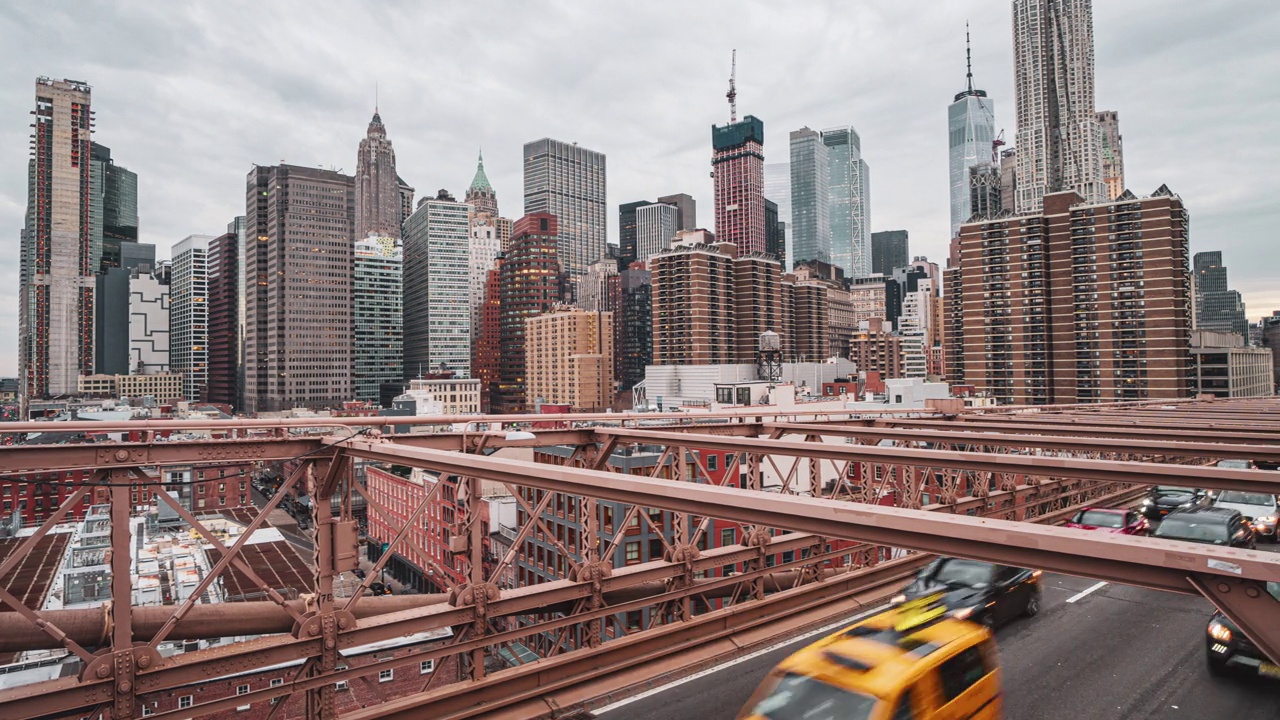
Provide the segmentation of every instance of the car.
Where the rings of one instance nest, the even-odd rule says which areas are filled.
[[[1022,615],[1032,617],[1038,614],[1041,604],[1040,571],[1007,566],[966,559],[942,557],[935,560],[919,572],[913,581],[891,602],[900,603],[941,593],[941,604],[945,606],[952,617],[971,621],[993,628]]]
[[[1145,517],[1132,510],[1105,508],[1087,508],[1077,513],[1070,521],[1066,523],[1064,527],[1091,530],[1103,530],[1115,534],[1138,535],[1148,535],[1150,530],[1150,523]]]
[[[1254,533],[1242,514],[1237,510],[1226,508],[1196,508],[1198,509],[1176,511],[1166,516],[1152,536],[1157,538],[1174,539],[1192,542],[1253,549],[1257,546]]]
[[[1280,678],[1280,667],[1268,661],[1258,649],[1247,639],[1236,625],[1220,612],[1215,612],[1211,618],[1206,629],[1206,660],[1210,674],[1220,676],[1236,670],[1252,672],[1264,677]],[[1269,594],[1280,602],[1280,582],[1269,582],[1266,587]]]
[[[766,676],[736,717],[740,720],[826,719],[875,720],[966,718],[994,720],[1003,716],[999,660],[992,634],[982,626],[948,617],[946,608],[938,603],[940,595],[932,595],[896,607],[855,624],[814,643],[787,657]]]
[[[1234,491],[1222,491],[1214,502],[1213,507],[1237,510],[1241,513],[1257,535],[1275,542],[1277,538],[1277,521],[1280,516],[1280,506],[1275,495],[1271,494]]]
[[[1210,503],[1210,499],[1204,490],[1184,487],[1170,486],[1155,486],[1149,492],[1148,496],[1144,499],[1139,511],[1150,520],[1159,520],[1175,510],[1183,510],[1207,507]]]

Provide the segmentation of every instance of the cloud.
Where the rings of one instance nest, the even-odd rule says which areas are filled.
[[[738,48],[739,111],[765,120],[767,159],[785,159],[790,129],[851,124],[858,129],[871,170],[872,229],[907,228],[914,253],[945,259],[948,228],[946,107],[964,84],[963,23],[972,23],[975,82],[989,93],[1011,145],[1014,137],[1012,38],[1008,0],[956,2],[653,2],[620,4],[570,2],[382,2],[370,8],[334,1],[175,3],[151,4],[17,0],[1,6],[0,143],[11,149],[0,166],[0,254],[12,260],[0,265],[0,375],[16,371],[16,257],[26,201],[26,148],[36,75],[77,78],[93,84],[98,141],[112,148],[114,159],[139,175],[141,237],[167,256],[169,246],[191,233],[215,234],[244,209],[244,179],[252,164],[292,163],[352,170],[378,88],[378,103],[397,153],[399,173],[422,194],[466,191],[480,146],[504,215],[520,216],[522,144],[546,136],[577,142],[608,155],[609,205],[684,191],[698,199],[701,225],[712,226],[709,126],[727,120],[725,94],[731,49]],[[1272,285],[1280,144],[1272,128],[1279,114],[1280,6],[1262,0],[1196,3],[1171,12],[1158,0],[1130,0],[1095,4],[1098,107],[1120,111],[1128,184],[1143,195],[1166,183],[1183,197],[1192,215],[1192,250],[1220,249],[1255,318],[1280,304]]]

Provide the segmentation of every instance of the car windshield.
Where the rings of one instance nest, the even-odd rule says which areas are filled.
[[[1218,497],[1217,503],[1232,503],[1248,505],[1271,506],[1275,506],[1275,499],[1273,495],[1258,493],[1254,493],[1235,491],[1224,491]]]
[[[1166,518],[1155,532],[1155,536],[1173,539],[1180,539],[1200,542],[1225,543],[1227,539],[1227,524],[1220,520],[1207,522],[1194,515],[1180,517],[1175,513]]]
[[[990,582],[993,570],[993,566],[987,563],[962,559],[948,559],[940,562],[931,576],[934,581],[949,585],[959,585],[973,587],[985,587]]]
[[[769,694],[752,708],[751,713],[772,720],[867,720],[878,702],[875,697],[835,687],[812,678],[792,673],[788,673],[782,677]]]
[[[1119,513],[1103,511],[1084,511],[1079,514],[1075,520],[1076,523],[1091,526],[1111,528],[1119,528],[1124,526],[1124,516]]]
[[[1186,487],[1168,486],[1156,486],[1153,491],[1159,494],[1190,494],[1194,492],[1194,490]]]

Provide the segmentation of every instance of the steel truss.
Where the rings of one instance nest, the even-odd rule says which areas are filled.
[[[429,708],[435,717],[528,717],[714,656],[721,639],[778,632],[887,596],[926,558],[920,555],[883,563],[886,547],[964,556],[1209,597],[1272,659],[1280,659],[1280,622],[1262,583],[1280,580],[1280,560],[1257,553],[1086,533],[1045,526],[1088,504],[1130,501],[1152,483],[1280,493],[1280,484],[1263,471],[1205,467],[1222,458],[1273,459],[1280,451],[1280,424],[1267,419],[1275,403],[1217,401],[943,415],[853,417],[849,413],[741,410],[696,416],[673,414],[670,428],[639,427],[655,416],[537,416],[564,425],[522,440],[499,428],[530,426],[530,416],[487,417],[476,432],[381,436],[375,428],[383,419],[63,424],[88,432],[213,429],[209,440],[17,447],[0,451],[0,473],[93,468],[93,473],[0,568],[0,586],[25,553],[95,487],[106,486],[110,497],[113,601],[106,610],[39,611],[1,590],[0,651],[62,648],[80,660],[80,674],[0,692],[0,717],[140,715],[139,698],[257,668],[304,660],[286,684],[151,716],[185,718],[280,699],[273,716],[335,717],[334,683],[377,672],[378,665],[340,669],[345,650],[429,630],[452,629],[450,640],[416,647],[395,662],[459,658],[464,679],[366,708],[355,717],[417,716]],[[269,462],[296,459],[291,473],[245,533],[229,547],[165,493],[158,493],[217,551],[218,561],[193,598],[233,566],[267,595],[261,602],[134,608],[129,604],[129,492],[161,476],[144,471],[158,466],[247,459]],[[361,585],[348,598],[334,595],[334,577],[351,566],[351,497],[365,495],[372,513],[382,510],[351,476],[355,458],[419,467],[457,479],[462,522],[452,528],[466,572],[465,581],[438,595],[366,597],[366,591],[432,497],[427,495]],[[315,498],[311,594],[300,600],[286,600],[255,574],[241,552],[250,534],[295,486]],[[527,516],[508,555],[486,565],[477,502],[483,480],[507,485]],[[494,578],[515,559],[525,538],[547,536],[569,562],[567,579],[501,590]],[[662,539],[663,559],[615,568],[610,559],[633,517]],[[608,464],[613,452],[639,444],[664,448],[650,478],[622,474]],[[519,462],[485,455],[500,446],[574,446],[565,466]],[[576,545],[558,541],[543,517],[558,493],[586,526]],[[246,642],[161,658],[161,642],[229,635],[261,635]],[[539,650],[539,663],[491,672],[485,660],[514,642]],[[708,468],[698,451],[724,451],[743,488],[707,484]],[[703,549],[713,519],[738,523],[743,541],[733,546]],[[600,529],[595,503],[606,499],[630,507],[612,534]],[[635,610],[647,610],[648,626],[632,630],[618,619]],[[396,424],[438,424],[468,418],[399,418]],[[670,512],[670,531],[657,526],[649,510]],[[295,431],[320,426],[338,431],[325,436],[299,436]],[[13,431],[48,430],[47,424],[11,424]],[[744,569],[727,577],[714,572],[730,563]],[[875,505],[890,494],[898,507]],[[835,538],[857,543],[832,548]],[[793,561],[771,562],[789,551]]]

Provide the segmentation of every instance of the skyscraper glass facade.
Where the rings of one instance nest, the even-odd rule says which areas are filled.
[[[766,199],[774,202],[777,207],[777,220],[784,234],[784,248],[778,259],[784,261],[784,268],[790,270],[793,266],[791,259],[792,244],[791,209],[791,179],[789,162],[764,164],[764,195]]]
[[[823,129],[821,137],[828,148],[831,244],[831,263],[844,270],[846,277],[854,278],[868,275],[871,271],[869,173],[869,166],[862,157],[860,137],[852,126]]]
[[[830,208],[834,198],[829,184],[833,178],[829,164],[829,150],[820,133],[806,127],[790,133],[790,145],[792,256],[793,263],[801,263],[811,260],[832,263],[832,234],[831,223],[835,215]]]
[[[970,169],[976,165],[992,165],[992,143],[995,137],[994,105],[982,90],[968,90],[957,95],[955,101],[948,107],[949,151],[950,216],[950,237],[958,237],[960,225],[968,220],[973,213],[971,192]]]
[[[1244,304],[1239,292],[1229,288],[1226,268],[1222,261],[1221,251],[1209,251],[1195,254],[1193,261],[1195,281],[1196,329],[1239,334],[1247,341],[1249,337],[1249,328]]]
[[[356,242],[354,249],[354,275],[353,286],[354,354],[353,382],[355,399],[377,403],[381,384],[398,382],[403,378],[402,297],[402,252],[393,238],[370,237]]]

